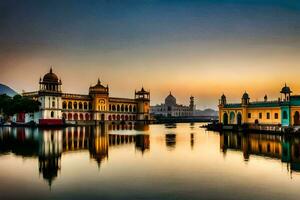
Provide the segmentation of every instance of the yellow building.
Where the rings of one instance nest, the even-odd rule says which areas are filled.
[[[77,123],[102,122],[106,121],[115,122],[124,122],[133,123],[137,121],[147,122],[151,118],[149,117],[150,101],[150,92],[145,90],[143,88],[139,91],[135,91],[134,98],[118,98],[109,96],[109,87],[102,85],[99,79],[97,83],[89,88],[89,92],[85,95],[81,94],[75,94],[63,93],[61,89],[62,82],[58,78],[53,72],[51,68],[49,72],[39,81],[40,85],[39,90],[35,92],[23,93],[23,95],[37,100],[41,102],[40,111],[33,114],[31,118],[26,119],[27,122],[32,121],[42,125],[56,125],[61,124],[65,121],[68,123]]]
[[[263,125],[267,125],[270,127],[285,127],[296,126],[300,125],[300,95],[291,95],[292,92],[289,87],[285,85],[281,91],[281,97],[276,100],[270,101],[265,96],[263,101],[255,101],[251,102],[248,93],[245,92],[242,97],[240,103],[227,103],[226,97],[223,93],[219,102],[219,122],[225,125],[240,125],[244,124]]]

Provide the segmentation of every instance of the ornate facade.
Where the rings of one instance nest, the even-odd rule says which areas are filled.
[[[177,104],[176,99],[171,93],[165,98],[165,103],[163,104],[158,105],[154,106],[151,106],[151,114],[156,115],[161,115],[167,117],[171,117],[190,116],[194,116],[194,113],[196,109],[196,107],[194,103],[194,98],[192,95],[190,98],[190,105],[188,106],[181,105]]]
[[[62,90],[62,81],[58,79],[57,75],[52,72],[52,67],[49,72],[40,81],[39,90],[35,92],[23,93],[23,95],[37,100],[41,102],[40,111],[34,114],[26,115],[25,120],[26,122],[34,120],[38,124],[48,125],[57,124],[61,124],[65,122],[73,124],[102,122],[106,121],[117,122],[128,122],[130,123],[138,121],[146,122],[150,119],[149,115],[150,103],[150,93],[143,88],[139,91],[135,91],[135,95],[133,99],[125,98],[117,98],[109,96],[109,87],[102,85],[99,79],[96,85],[90,87],[88,95],[63,93]]]
[[[241,103],[227,103],[226,97],[223,93],[219,102],[219,122],[225,125],[239,125],[243,124],[258,125],[266,125],[280,127],[293,127],[300,126],[300,95],[291,95],[292,91],[286,84],[280,92],[282,96],[276,100],[269,101],[266,95],[263,101],[255,101],[251,102],[249,95],[245,92],[241,99]]]

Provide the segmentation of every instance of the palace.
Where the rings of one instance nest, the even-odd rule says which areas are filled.
[[[31,92],[23,93],[23,96],[29,97],[38,100],[41,104],[39,112],[33,113],[26,113],[23,117],[15,116],[15,122],[27,123],[33,120],[36,124],[43,125],[59,125],[64,123],[64,122],[72,124],[94,124],[98,122],[110,121],[111,122],[123,122],[133,123],[137,121],[146,122],[150,119],[149,115],[150,101],[150,93],[143,88],[139,91],[135,91],[135,96],[133,99],[125,98],[117,98],[109,96],[109,87],[102,85],[99,79],[96,85],[89,87],[89,95],[63,93],[61,88],[62,82],[52,70],[52,67],[49,72],[39,81],[39,90],[35,92]]]
[[[300,95],[291,95],[292,91],[286,84],[280,92],[282,96],[277,100],[269,101],[266,95],[263,101],[255,101],[251,102],[249,95],[245,92],[242,97],[240,103],[227,103],[224,93],[219,101],[219,122],[225,125],[239,125],[243,124],[279,127],[294,127],[300,125]]]
[[[159,115],[167,117],[173,117],[190,116],[194,116],[194,113],[196,109],[196,107],[194,103],[194,98],[192,95],[190,98],[190,106],[180,105],[176,103],[176,98],[170,93],[165,99],[165,103],[163,104],[152,106],[150,108],[150,113],[154,115]]]

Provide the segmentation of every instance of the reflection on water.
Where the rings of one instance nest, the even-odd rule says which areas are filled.
[[[61,167],[61,157],[63,153],[73,152],[85,150],[89,150],[90,158],[97,162],[99,169],[102,161],[108,158],[109,152],[109,147],[134,143],[137,150],[141,151],[143,153],[150,148],[150,144],[149,135],[143,134],[132,135],[116,134],[108,134],[108,130],[132,130],[133,126],[109,125],[102,125],[98,126],[76,127],[70,127],[63,129],[42,129],[12,128],[3,128],[0,137],[0,154],[7,154],[11,152],[18,156],[38,158],[39,167],[39,171],[50,186],[55,178],[56,178]],[[149,126],[144,125],[135,127],[135,130],[148,130]]]
[[[97,126],[70,127],[57,129],[0,128],[0,199],[34,199],[38,196],[42,199],[169,199],[296,199],[300,196],[299,188],[300,182],[300,137],[290,137],[277,135],[232,133],[228,132],[222,133],[207,131],[201,127],[201,123],[180,124],[127,126],[114,124]]]
[[[165,135],[166,146],[167,146],[169,150],[171,150],[175,149],[176,145],[176,134],[172,133],[169,133]]]
[[[251,134],[235,133],[224,133],[220,135],[220,146],[225,156],[228,149],[235,150],[243,152],[243,156],[245,161],[249,161],[251,155],[264,156],[262,157],[277,159],[282,161],[282,162],[287,164],[288,169],[292,174],[292,171],[300,171],[300,138],[296,137],[276,135]]]
[[[190,141],[191,149],[193,149],[194,145],[194,133],[191,133],[190,136]]]

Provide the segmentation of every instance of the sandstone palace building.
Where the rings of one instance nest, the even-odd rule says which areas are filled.
[[[51,67],[49,74],[48,72],[39,82],[39,90],[35,92],[31,92],[23,93],[23,96],[29,97],[38,100],[41,104],[39,112],[33,113],[27,113],[22,117],[15,117],[15,121],[25,123],[33,121],[37,124],[44,125],[52,125],[63,124],[64,122],[72,124],[94,124],[98,122],[120,122],[133,124],[138,121],[146,123],[149,119],[150,97],[150,93],[143,88],[139,91],[135,91],[134,97],[133,99],[125,98],[117,98],[109,96],[109,87],[102,85],[99,79],[97,83],[89,88],[89,92],[87,95],[79,94],[62,93],[62,81],[58,79],[57,75],[53,72]]]
[[[281,97],[276,100],[269,101],[266,95],[263,101],[250,101],[249,95],[245,92],[242,97],[240,103],[227,103],[226,97],[223,93],[219,102],[219,122],[225,125],[238,125],[247,124],[253,127],[255,126],[266,127],[271,129],[276,128],[280,129],[286,127],[295,127],[300,126],[300,95],[291,95],[292,91],[286,84],[280,91]]]

